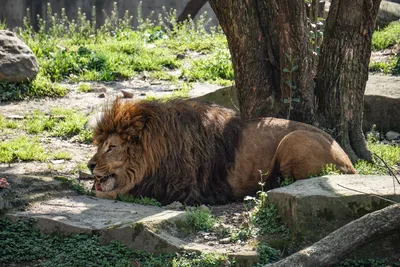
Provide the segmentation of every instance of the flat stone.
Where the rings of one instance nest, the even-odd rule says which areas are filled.
[[[372,175],[368,176],[358,175],[336,175],[307,179],[298,181],[288,186],[268,191],[268,198],[270,202],[276,204],[280,215],[291,231],[296,240],[297,249],[303,248],[321,239],[337,229],[354,220],[361,217],[366,214],[383,208],[394,203],[374,196],[375,195],[400,203],[400,195],[397,193],[400,189],[398,184],[395,191],[393,181],[394,178],[390,176],[376,176]],[[389,247],[388,251],[373,249],[367,252],[371,258],[391,256],[396,252],[389,250],[395,246],[386,246]],[[391,243],[394,241],[390,239],[384,240],[378,246],[384,247],[386,243]],[[399,236],[395,236],[396,241],[400,242]]]
[[[386,133],[386,137],[389,141],[396,140],[400,138],[400,133],[392,131],[390,131]]]

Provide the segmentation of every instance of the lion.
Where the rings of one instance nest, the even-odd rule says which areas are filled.
[[[99,148],[87,165],[95,177],[96,196],[102,198],[115,199],[120,195],[132,195],[136,197],[151,197],[166,205],[175,201],[180,201],[188,205],[203,204],[222,204],[242,200],[246,196],[255,194],[260,188],[259,182],[261,178],[273,187],[278,177],[291,177],[296,180],[308,178],[310,174],[318,174],[328,164],[334,164],[341,173],[352,174],[357,173],[349,158],[336,141],[328,134],[313,126],[294,121],[269,117],[243,121],[234,111],[221,106],[196,100],[182,99],[166,101],[132,101],[117,99],[106,109],[94,129],[94,143]],[[260,176],[260,171],[267,174]]]

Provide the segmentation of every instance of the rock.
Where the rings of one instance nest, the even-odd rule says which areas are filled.
[[[220,244],[227,244],[231,243],[231,241],[230,237],[225,238],[221,239],[219,241]]]
[[[107,87],[103,85],[99,85],[94,87],[90,90],[93,92],[98,93],[107,93]]]
[[[218,86],[202,83],[196,83],[188,95],[191,99],[192,98],[210,102],[215,103],[234,110],[238,110],[239,106],[236,91],[236,86],[231,86],[222,88]]]
[[[164,207],[167,209],[172,210],[182,210],[184,207],[182,203],[178,201],[175,201],[170,204]]]
[[[384,133],[390,131],[400,132],[400,125],[399,121],[400,115],[400,92],[399,88],[400,82],[400,77],[384,75],[370,75],[367,83],[364,100],[363,128],[364,132],[370,131],[374,124],[376,126],[376,130]]]
[[[102,118],[104,113],[103,112],[99,112],[91,116],[88,120],[85,125],[85,129],[89,130],[93,130],[97,124],[98,121]]]
[[[400,195],[394,193],[393,186],[393,179],[391,176],[357,175],[336,175],[334,176],[327,176],[297,181],[289,186],[283,187],[268,191],[268,200],[272,203],[276,205],[280,215],[290,229],[295,239],[294,248],[300,249],[312,244],[353,220],[357,219],[370,212],[378,210],[391,204],[391,202],[375,197],[374,194],[398,203],[400,200]],[[361,258],[383,258],[395,256],[400,257],[400,252],[398,249],[398,245],[394,246],[389,244],[397,244],[400,237],[400,232],[395,235],[369,244],[367,248],[359,250],[354,254]],[[353,192],[351,189],[358,190]]]
[[[32,79],[36,76],[39,71],[39,66],[36,58],[31,49],[21,40],[17,37],[15,33],[5,30],[0,30],[0,80],[3,80],[13,82],[20,82]]]
[[[100,98],[105,98],[106,96],[106,94],[104,93],[102,93],[97,96]]]
[[[395,1],[391,0],[393,1],[382,1],[380,5],[380,7],[377,18],[377,24],[379,27],[383,27],[388,25],[389,23],[400,19],[400,1],[396,0]]]
[[[122,89],[121,92],[122,93],[124,98],[133,98],[134,96],[134,95],[133,91],[132,91],[128,89]]]
[[[386,133],[386,139],[390,141],[396,140],[400,139],[400,133],[392,131],[390,131]]]

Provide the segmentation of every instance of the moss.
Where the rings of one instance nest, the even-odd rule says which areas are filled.
[[[329,222],[334,221],[336,218],[332,210],[330,210],[326,208],[322,209],[324,210],[318,210],[317,213],[317,217],[325,220]]]
[[[351,210],[352,214],[355,219],[363,216],[374,211],[379,210],[388,206],[390,204],[386,201],[382,200],[373,200],[369,203],[351,202],[350,201],[347,205],[350,210]]]

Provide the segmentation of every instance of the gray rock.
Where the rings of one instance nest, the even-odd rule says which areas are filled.
[[[102,118],[104,113],[103,112],[99,112],[91,116],[88,120],[85,125],[85,129],[89,130],[93,130],[97,124],[98,121]]]
[[[400,125],[399,121],[400,115],[400,77],[384,75],[369,75],[364,98],[363,131],[370,131],[373,125],[376,125],[376,130],[384,133],[390,131],[400,132]]]
[[[386,133],[386,137],[389,141],[396,140],[400,139],[400,133],[392,131],[390,131]]]
[[[280,215],[291,230],[296,242],[296,249],[300,249],[310,245],[321,239],[337,229],[354,220],[359,218],[368,213],[385,207],[394,203],[373,196],[377,195],[396,202],[400,202],[400,196],[394,192],[393,185],[393,179],[391,176],[355,175],[336,175],[307,179],[298,181],[288,186],[268,191],[268,199],[277,206]],[[398,234],[370,243],[368,248],[359,250],[355,253],[361,258],[383,258],[395,256],[400,258],[400,252],[397,246],[389,246],[394,242],[398,242],[400,235],[400,231]]]
[[[382,1],[380,5],[380,7],[377,18],[377,24],[379,27],[383,27],[389,24],[389,23],[400,19],[400,1],[395,1],[391,0],[393,1]]]
[[[129,89],[121,89],[121,92],[124,98],[133,98],[134,96],[134,94],[133,90]]]
[[[11,31],[4,30],[0,30],[0,80],[3,80],[13,82],[20,82],[32,79],[36,76],[39,71],[39,66],[36,58],[31,49]]]

